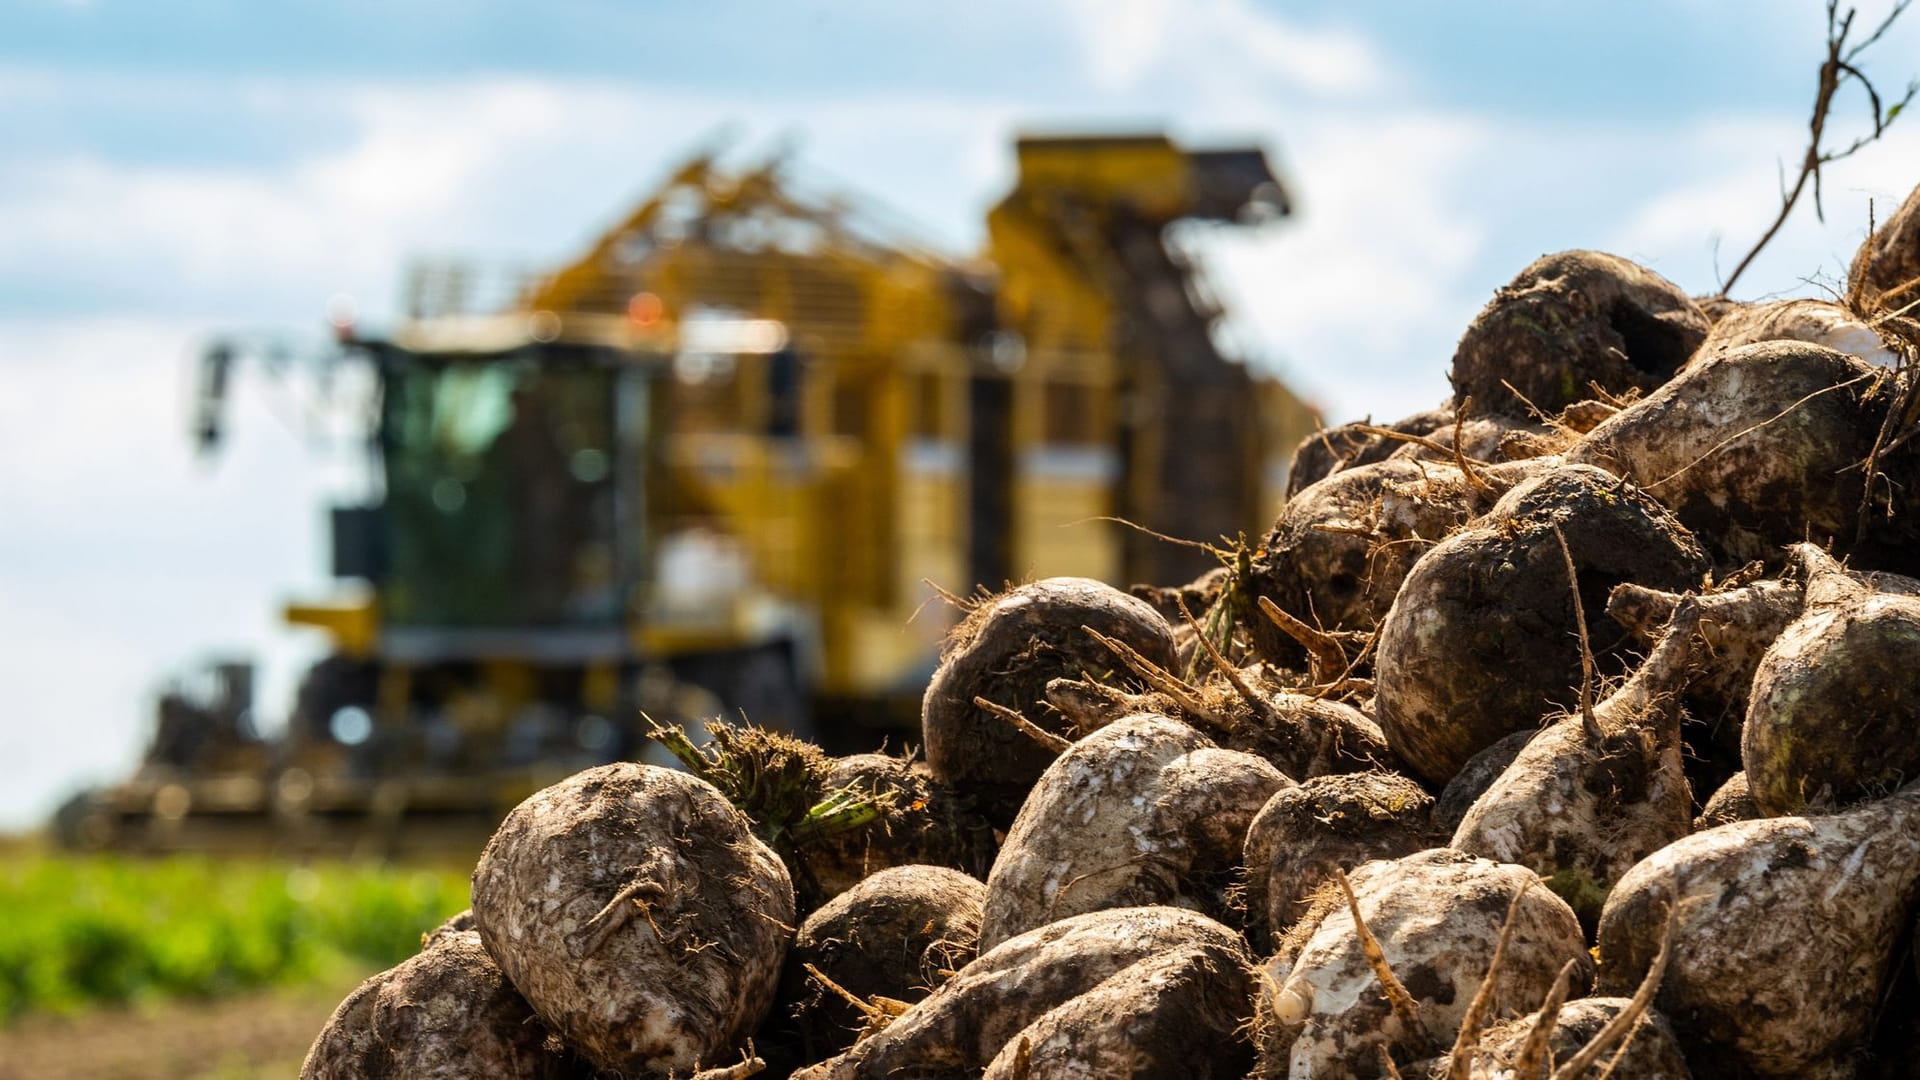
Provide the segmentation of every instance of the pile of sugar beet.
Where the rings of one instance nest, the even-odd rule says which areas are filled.
[[[745,722],[654,733],[685,767],[624,763],[592,768],[529,798],[500,826],[473,873],[472,907],[341,1004],[305,1062],[308,1076],[988,1078],[1119,1077],[1906,1077],[1920,1072],[1920,974],[1913,944],[1920,904],[1920,672],[1920,329],[1904,312],[1920,295],[1920,190],[1863,247],[1836,302],[1698,300],[1633,262],[1583,250],[1542,257],[1495,294],[1458,343],[1448,405],[1395,423],[1328,428],[1298,448],[1289,499],[1258,543],[1222,544],[1219,568],[1189,584],[1121,590],[1083,579],[1046,579],[968,601],[923,700],[923,754],[839,757]]]

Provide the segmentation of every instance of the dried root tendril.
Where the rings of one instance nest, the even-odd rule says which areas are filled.
[[[1660,947],[1646,975],[1627,1006],[1617,1014],[1583,1047],[1553,1072],[1551,1080],[1576,1080],[1610,1047],[1618,1042],[1623,1053],[1652,1003],[1671,958],[1677,921],[1677,904],[1670,905]]]
[[[1551,1037],[1571,987],[1572,975],[1578,963],[1577,959],[1568,961],[1562,968],[1555,982],[1534,1018],[1533,1024],[1516,1056],[1513,1074],[1517,1079],[1534,1080],[1545,1075],[1550,1065]]]
[[[1535,881],[1529,880],[1518,888],[1511,900],[1486,973],[1463,1019],[1450,1056],[1448,1080],[1470,1080],[1471,1060],[1478,1047],[1479,1038],[1493,1001],[1498,974],[1517,922],[1521,902]]]
[[[1353,919],[1362,950],[1382,989],[1395,1016],[1399,1018],[1413,1041],[1423,1044],[1431,1044],[1431,1038],[1419,1014],[1417,1004],[1392,970],[1382,948],[1365,922],[1345,871],[1336,869],[1335,878],[1345,898]]]
[[[975,706],[1008,723],[1046,749],[1056,754],[1065,752],[1072,744],[1070,740],[1048,731],[1029,720],[1018,711],[990,700],[982,696],[977,696],[972,700]]]

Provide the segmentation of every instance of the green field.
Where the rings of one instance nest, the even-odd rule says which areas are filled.
[[[455,870],[334,863],[297,864],[184,857],[159,859],[78,857],[8,851],[0,859],[0,1024],[29,1012],[72,1012],[94,1005],[179,997],[208,998],[267,986],[293,986],[392,965],[418,951],[421,933],[468,905],[468,877]]]

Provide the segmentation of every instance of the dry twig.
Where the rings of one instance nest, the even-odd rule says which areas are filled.
[[[1070,740],[1041,728],[1016,710],[992,701],[982,696],[976,696],[973,701],[975,706],[1008,723],[1046,749],[1056,754],[1065,752],[1072,744]]]
[[[1861,55],[1881,38],[1896,19],[1906,10],[1913,0],[1898,0],[1876,28],[1856,44],[1847,44],[1857,12],[1849,7],[1843,17],[1838,11],[1838,0],[1827,0],[1826,56],[1818,71],[1817,88],[1809,122],[1810,137],[1797,178],[1791,189],[1781,191],[1781,207],[1771,224],[1725,280],[1718,296],[1725,299],[1740,276],[1781,229],[1802,194],[1811,183],[1816,216],[1824,223],[1821,184],[1823,167],[1848,157],[1880,138],[1920,90],[1920,82],[1909,82],[1903,95],[1889,106],[1884,104],[1880,92],[1858,66]],[[1857,82],[1867,95],[1871,110],[1872,131],[1839,150],[1826,150],[1822,146],[1835,96],[1850,81]]]

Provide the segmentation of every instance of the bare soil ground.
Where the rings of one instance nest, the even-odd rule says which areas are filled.
[[[339,1001],[356,982],[349,980],[293,990],[270,991],[207,1002],[167,1002],[126,1009],[97,1009],[72,1017],[31,1016],[0,1030],[0,1080],[217,1080],[284,1080],[297,1074],[307,1049]]]

